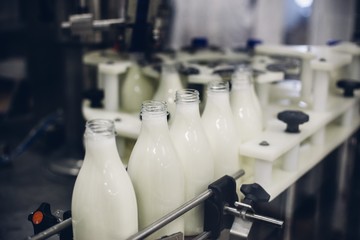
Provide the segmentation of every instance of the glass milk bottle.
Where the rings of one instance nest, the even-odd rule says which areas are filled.
[[[87,122],[84,138],[86,152],[83,164],[77,177],[73,191],[72,202],[72,217],[74,240],[109,239],[125,239],[138,231],[138,219],[135,193],[130,179],[121,161],[116,148],[114,124],[111,120],[102,120],[98,119]]]
[[[218,80],[213,80],[208,84],[207,91],[207,99],[204,111],[202,115],[202,121],[204,129],[210,143],[214,158],[215,168],[215,180],[225,175],[232,175],[241,168],[238,145],[239,141],[230,105],[229,92],[229,83]]]
[[[185,200],[184,187],[184,173],[181,163],[178,158],[170,137],[167,121],[167,110],[165,102],[155,101],[145,101],[142,105],[141,112],[142,124],[140,134],[137,140],[130,157],[128,167],[128,171],[133,183],[137,198],[139,216],[139,230],[143,229],[155,221],[183,204]],[[184,219],[180,217],[151,235],[148,239],[155,239],[178,232],[184,232]]]
[[[171,136],[178,155],[183,165],[185,174],[185,190],[186,201],[190,200],[206,190],[208,185],[214,180],[214,160],[208,140],[202,125],[199,110],[199,92],[192,89],[185,89],[176,91],[176,111],[174,120],[170,129],[170,134]],[[203,205],[201,205],[190,211],[184,215],[185,219],[185,236],[192,236],[201,233],[203,230],[203,222],[204,212]]]
[[[263,128],[262,112],[260,104],[255,92],[252,80],[250,69],[242,66],[233,74],[231,82],[232,86],[230,96],[230,100],[232,112],[234,117],[235,125],[237,129],[241,142],[244,142],[251,139],[261,133]]]
[[[170,114],[170,119],[169,124],[171,124],[174,118],[176,106],[175,101],[175,95],[177,90],[183,89],[183,88],[180,77],[174,65],[163,64],[162,67],[161,75],[160,79],[160,83],[153,100],[166,101],[167,103],[168,110]]]
[[[141,107],[142,102],[153,97],[154,91],[154,87],[148,78],[144,76],[138,63],[140,56],[134,53],[131,57],[132,61],[131,65],[128,70],[125,77],[124,81],[121,87],[120,100],[120,106],[123,111],[130,113],[138,113]]]

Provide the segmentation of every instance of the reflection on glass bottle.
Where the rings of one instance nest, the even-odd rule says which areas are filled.
[[[125,239],[138,231],[138,219],[135,193],[130,179],[121,161],[116,148],[114,124],[111,120],[92,120],[87,122],[84,136],[86,152],[84,160],[74,186],[72,201],[72,218],[74,239],[79,240],[104,239]]]
[[[219,80],[214,80],[209,83],[207,89],[207,99],[204,111],[202,117],[202,122],[213,152],[215,167],[215,178],[217,179],[225,175],[231,175],[240,169],[239,149],[238,146],[239,140],[237,137],[237,133],[230,105],[229,92],[229,83]]]
[[[247,141],[253,138],[262,132],[263,127],[262,112],[260,104],[254,89],[252,77],[251,70],[245,66],[240,66],[234,74],[231,81],[232,85],[230,96],[231,107],[233,114],[235,123],[241,142]]]
[[[149,225],[166,214],[180,206],[185,201],[184,186],[184,173],[181,163],[178,158],[170,137],[167,121],[167,110],[165,102],[155,101],[145,101],[142,105],[141,112],[142,124],[140,133],[129,160],[128,171],[133,183],[138,202],[139,220],[139,226],[140,230]],[[155,239],[178,232],[184,232],[184,219],[180,217],[153,234],[148,238]]]
[[[175,118],[170,129],[170,133],[179,158],[183,165],[185,174],[185,191],[186,201],[190,200],[206,190],[208,185],[214,180],[214,160],[208,140],[202,125],[199,110],[199,92],[192,89],[185,89],[176,91],[176,111]],[[203,205],[201,205],[185,214],[185,235],[190,236],[197,235],[203,231]]]
[[[177,90],[183,89],[183,88],[180,77],[174,65],[165,65],[165,63],[162,67],[160,82],[159,86],[155,94],[154,99],[155,100],[164,101],[168,102],[167,103],[168,110],[170,114],[170,119],[169,124],[171,124],[174,118],[176,106],[175,101],[175,95]]]
[[[121,87],[121,91],[120,96],[121,100],[120,102],[121,110],[131,113],[136,113],[140,110],[142,102],[146,100],[152,99],[154,92],[154,87],[150,81],[141,71],[141,69],[138,63],[139,56],[134,53],[131,57],[132,63],[127,72],[123,83]]]

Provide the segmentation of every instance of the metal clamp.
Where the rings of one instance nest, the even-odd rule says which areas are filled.
[[[270,197],[264,189],[258,184],[254,183],[255,184],[246,184],[242,185],[241,190],[244,193],[245,197],[242,202],[235,202],[234,205],[236,207],[224,206],[224,212],[231,215],[235,216],[234,221],[230,230],[230,240],[247,239],[253,224],[254,220],[263,222],[273,224],[278,227],[282,227],[284,222],[280,220],[266,216],[256,214],[252,204],[258,202],[268,202]]]
[[[237,217],[241,217],[243,219],[257,220],[276,225],[278,227],[282,227],[284,222],[285,221],[277,220],[277,219],[266,216],[256,214],[252,206],[244,203],[239,202],[235,202],[236,209],[228,206],[225,206],[224,210],[228,213],[233,215]]]

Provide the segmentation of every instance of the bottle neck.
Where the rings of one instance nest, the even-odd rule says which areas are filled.
[[[164,125],[167,126],[167,114],[165,113],[162,115],[158,116],[154,116],[143,114],[142,117],[142,125],[156,126],[160,126]]]
[[[247,89],[251,89],[253,86],[251,80],[247,78],[244,78],[240,79],[236,79],[232,80],[232,90],[238,90]]]
[[[102,119],[95,119],[87,122],[86,125],[85,133],[84,137],[89,140],[96,141],[100,141],[104,139],[113,138],[115,135],[115,129],[114,122],[110,120]]]
[[[86,155],[96,160],[101,161],[108,160],[108,158],[105,159],[103,156],[106,154],[117,154],[114,156],[118,156],[115,139],[115,130],[114,123],[109,120],[103,120],[97,119],[95,120],[91,120],[87,122],[84,137],[86,151]]]
[[[117,150],[116,147],[115,136],[110,136],[106,137],[101,137],[97,138],[89,137],[85,137],[85,146],[87,155],[89,153],[93,155],[100,156],[101,156],[103,152],[112,152]]]
[[[141,112],[142,128],[147,127],[149,127],[149,130],[153,129],[152,128],[156,129],[163,128],[167,128],[167,108],[165,103],[160,101],[153,101],[149,100],[151,101],[145,101],[143,102]]]
[[[168,73],[164,73],[162,78],[162,82],[163,81],[173,84],[171,83],[178,83],[178,82],[180,83],[181,81],[179,76],[178,73],[170,72]]]
[[[208,92],[207,95],[206,106],[211,105],[212,105],[221,106],[219,107],[230,105],[230,99],[229,92],[225,91],[223,92]]]
[[[199,103],[197,102],[190,102],[186,103],[177,103],[176,106],[176,113],[175,117],[178,115],[192,117],[196,118],[200,118],[199,105]]]
[[[176,116],[179,115],[184,116],[199,117],[200,119],[199,104],[199,93],[197,90],[191,89],[181,89],[183,90],[178,90],[176,93],[176,112],[175,118],[177,118]]]
[[[229,92],[227,91],[219,92],[215,92],[209,91],[207,94],[207,98],[210,99],[215,99],[220,101],[224,101],[228,100],[229,96]]]

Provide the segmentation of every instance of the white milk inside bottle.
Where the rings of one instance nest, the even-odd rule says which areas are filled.
[[[74,240],[109,239],[125,239],[138,231],[138,226],[137,209],[135,193],[130,179],[122,163],[118,154],[115,142],[115,134],[113,121],[108,120],[92,120],[87,122],[85,134],[85,144],[86,152],[83,164],[75,183],[72,199],[72,217]]]
[[[167,105],[170,116],[169,125],[170,123],[170,126],[173,121],[175,113],[176,106],[175,101],[175,97],[176,91],[181,89],[183,88],[180,77],[174,65],[163,64],[162,68],[160,82],[159,86],[154,96],[154,100],[165,101],[167,102]]]
[[[241,168],[238,145],[239,141],[230,105],[229,92],[229,83],[218,80],[214,80],[209,83],[207,89],[207,100],[204,111],[202,115],[202,120],[203,126],[211,146],[214,158],[215,168],[215,178],[217,179],[225,175],[232,175]]]
[[[151,82],[141,71],[138,61],[140,57],[134,53],[131,57],[132,59],[132,63],[127,72],[124,80],[121,86],[120,100],[120,106],[123,111],[131,113],[138,113],[141,107],[142,102],[148,99],[152,99],[154,92],[154,87]]]
[[[263,120],[261,108],[252,83],[251,73],[248,68],[241,67],[232,75],[232,87],[230,95],[230,99],[232,111],[234,118],[236,128],[241,142],[247,141],[257,136],[262,132],[263,128]],[[249,177],[254,172],[254,158],[242,157],[241,156],[242,166]]]
[[[246,68],[241,68],[236,71],[232,77],[232,87],[230,95],[231,108],[233,113],[236,128],[241,141],[244,142],[251,139],[261,133],[263,128],[262,117],[262,113],[260,105],[253,86],[252,81],[251,75]]]
[[[139,217],[139,229],[141,230],[160,218],[183,204],[185,200],[184,185],[184,174],[182,165],[178,158],[170,137],[167,121],[167,111],[165,102],[155,101],[145,101],[142,105],[141,112],[142,124],[140,133],[129,160],[128,171],[133,183],[137,198]],[[151,235],[148,239],[155,239],[178,232],[184,232],[184,218],[180,217]]]
[[[190,200],[206,190],[208,185],[214,180],[214,160],[208,140],[202,125],[199,110],[199,92],[192,89],[185,89],[176,91],[176,109],[175,118],[170,129],[170,134],[179,157],[183,165],[185,174],[185,191],[186,201]],[[199,206],[185,214],[185,235],[190,236],[197,235],[203,231],[203,217],[204,212],[203,205],[199,205]]]
[[[236,73],[238,78],[244,77],[249,79],[251,92],[253,99],[254,104],[256,108],[256,110],[263,120],[263,110],[258,97],[256,93],[255,82],[253,75],[253,71],[250,65],[242,64],[238,66],[237,66],[236,70],[235,74]],[[264,127],[264,121],[262,121],[261,128],[262,126],[262,131]]]

